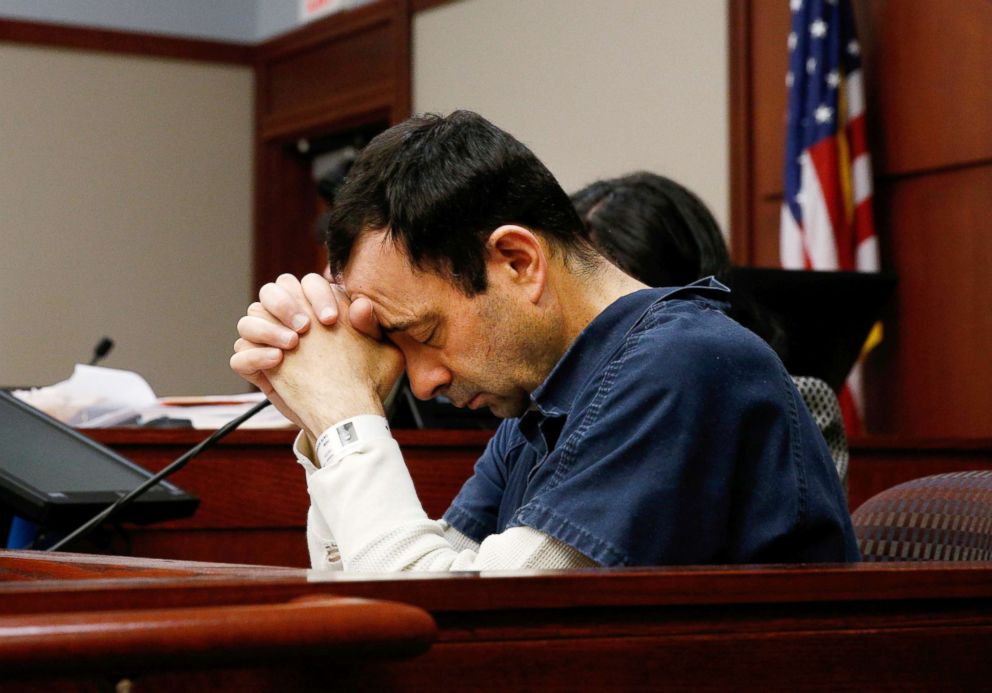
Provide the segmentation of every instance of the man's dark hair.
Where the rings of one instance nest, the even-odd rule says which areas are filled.
[[[598,256],[569,198],[546,167],[522,143],[477,114],[467,111],[456,111],[447,116],[431,114],[416,116],[379,134],[361,152],[336,196],[328,227],[327,242],[332,274],[339,275],[347,264],[357,238],[368,230],[382,230],[406,252],[414,268],[432,270],[448,278],[469,297],[486,291],[485,245],[490,233],[503,224],[516,224],[540,234],[553,249],[589,268]]]
[[[705,204],[687,188],[668,178],[648,172],[638,172],[621,177],[595,182],[572,195],[572,201],[587,227],[590,238],[604,256],[628,274],[651,286],[681,286],[711,275],[730,285],[731,262],[719,225]],[[784,359],[787,347],[785,333],[778,319],[741,291],[736,289],[730,296],[730,316],[763,338]]]

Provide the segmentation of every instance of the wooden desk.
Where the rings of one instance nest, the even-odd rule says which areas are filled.
[[[603,570],[522,574],[354,577],[337,574],[308,575],[307,571],[11,552],[0,554],[0,662],[8,661],[14,629],[40,623],[59,639],[90,625],[96,633],[116,620],[133,625],[130,634],[105,642],[100,674],[92,672],[101,646],[98,637],[90,642],[89,658],[64,657],[50,662],[54,647],[21,665],[20,672],[66,687],[130,677],[141,690],[195,690],[205,686],[251,690],[355,689],[372,690],[467,689],[485,691],[558,690],[734,689],[803,690],[869,689],[873,690],[970,689],[986,687],[992,650],[992,564],[923,564]],[[332,606],[340,598],[360,598],[357,609],[401,609],[409,623],[395,637],[346,656],[347,638],[322,643],[320,630],[297,652],[261,634],[251,643],[254,658],[247,664],[232,640],[215,660],[204,648],[172,641],[175,659],[136,655],[149,637],[140,613],[152,611],[177,623],[193,612],[245,607],[282,609],[308,598],[323,606],[313,620],[329,619],[328,633],[341,633]],[[410,638],[402,656],[422,651],[433,632],[420,612],[429,612],[438,631],[428,652],[405,660],[392,660],[396,639]],[[223,642],[226,630],[220,626],[212,636]]]
[[[303,474],[289,452],[295,434],[291,431],[250,430],[236,432],[174,476],[175,482],[201,497],[201,505],[194,518],[130,530],[135,556],[308,567],[303,530],[308,503]],[[910,440],[903,438],[868,436],[850,440],[849,503],[852,510],[872,495],[903,481],[941,472],[992,468],[992,440]],[[409,466],[420,497],[430,517],[439,517],[467,478],[491,434],[485,431],[399,431],[395,432]],[[93,438],[113,448],[144,467],[157,471],[206,436],[206,432],[187,430],[111,429],[85,431]]]

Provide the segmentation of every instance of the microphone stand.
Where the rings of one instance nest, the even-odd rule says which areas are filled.
[[[224,425],[208,437],[127,494],[119,499],[68,535],[45,550],[50,551],[57,551],[75,539],[85,536],[116,513],[128,505],[146,491],[171,474],[185,466],[193,457],[219,440],[270,404],[269,400],[263,400],[246,412]]]

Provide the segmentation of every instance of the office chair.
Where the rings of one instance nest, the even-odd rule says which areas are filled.
[[[992,471],[969,471],[934,475],[899,484],[876,495],[866,501],[852,513],[852,521],[864,561],[992,561]]]
[[[839,403],[837,397],[827,383],[819,378],[803,376],[791,376],[802,398],[827,444],[842,486],[846,499],[848,491],[849,448]]]

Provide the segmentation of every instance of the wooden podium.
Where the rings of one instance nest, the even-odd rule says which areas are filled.
[[[358,576],[291,569],[7,551],[0,556],[0,688],[6,690],[234,690],[474,690],[487,691],[692,689],[837,690],[971,689],[986,686],[992,647],[992,564],[867,564],[847,566],[717,567],[578,571],[555,573]]]

